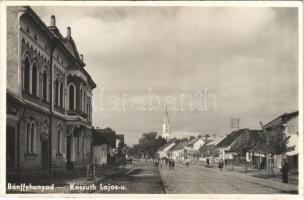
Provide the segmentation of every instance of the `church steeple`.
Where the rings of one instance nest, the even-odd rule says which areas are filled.
[[[164,119],[163,117],[163,123],[167,123],[170,124],[169,116],[168,115],[167,106],[165,109]]]
[[[172,137],[170,130],[170,122],[168,113],[167,108],[166,106],[163,120],[162,135],[162,137],[168,140],[169,139],[173,138]]]

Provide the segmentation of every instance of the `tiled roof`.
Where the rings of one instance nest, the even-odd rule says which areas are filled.
[[[210,142],[206,145],[216,145],[224,139],[224,137],[219,137],[221,138],[210,138],[209,140]]]
[[[297,111],[289,113],[285,113],[281,115],[273,120],[269,122],[265,125],[264,124],[263,129],[267,129],[267,128],[275,126],[282,125],[286,123],[291,119],[297,116],[298,116],[299,112]]]
[[[231,145],[235,140],[238,137],[242,134],[248,132],[252,133],[256,133],[260,131],[258,130],[243,129],[239,129],[239,130],[234,131],[227,136],[217,144],[217,147],[223,147]]]
[[[173,142],[169,142],[161,146],[158,150],[158,151],[162,151],[163,150],[172,144],[176,144]]]
[[[187,146],[189,146],[194,145],[197,141],[201,140],[205,140],[203,139],[198,137],[194,139],[187,144]]]
[[[172,147],[169,151],[171,151],[171,152],[175,150],[179,150],[184,148],[187,144],[187,142],[179,142],[179,143]]]
[[[93,145],[104,144],[108,144],[113,148],[117,147],[116,146],[116,142],[115,144],[116,138],[115,131],[109,128],[105,128],[107,129],[94,129],[93,132]]]

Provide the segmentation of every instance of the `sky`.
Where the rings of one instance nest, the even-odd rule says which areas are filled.
[[[261,127],[259,122],[266,123],[284,113],[298,110],[298,31],[297,8],[235,7],[139,7],[130,6],[120,7],[32,7],[48,26],[51,14],[56,16],[56,25],[65,37],[66,29],[69,25],[79,53],[84,55],[85,68],[91,75],[98,87],[94,89],[93,126],[101,128],[110,127],[118,133],[125,134],[125,142],[130,145],[137,143],[142,133],[154,131],[161,134],[165,103],[166,101],[172,132],[200,132],[222,136],[227,135],[230,131],[230,118],[240,118],[240,128],[248,128],[257,129]],[[201,108],[190,109],[190,97],[196,98],[198,102],[203,102]],[[196,93],[204,95],[197,95],[205,98],[197,98]]]

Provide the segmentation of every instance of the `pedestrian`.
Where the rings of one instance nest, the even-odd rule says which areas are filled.
[[[160,168],[162,168],[163,163],[163,159],[161,159],[160,162]]]
[[[219,167],[220,171],[223,171],[223,166],[224,164],[223,159],[220,159],[219,163]]]
[[[168,158],[165,158],[165,163],[167,167],[168,164]]]
[[[173,158],[171,162],[172,162],[171,166],[172,164],[172,170],[174,170],[175,160]]]
[[[218,164],[218,168],[220,169],[221,172],[221,160],[219,160]]]
[[[288,159],[284,159],[283,165],[282,168],[282,182],[284,183],[288,183],[288,176],[289,166],[287,160]]]
[[[132,157],[130,157],[130,164],[132,164]]]
[[[209,158],[207,158],[206,160],[207,162],[208,167],[209,165]]]
[[[172,168],[171,158],[170,160],[169,158],[168,162],[169,166],[169,170],[173,169]]]
[[[189,159],[187,157],[186,162],[186,166],[188,169],[189,165]]]

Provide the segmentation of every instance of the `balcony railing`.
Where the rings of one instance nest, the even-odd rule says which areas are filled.
[[[65,109],[57,105],[54,105],[54,110],[62,114],[66,113],[65,112]]]
[[[68,110],[67,113],[69,115],[77,115],[79,113],[75,110]]]

